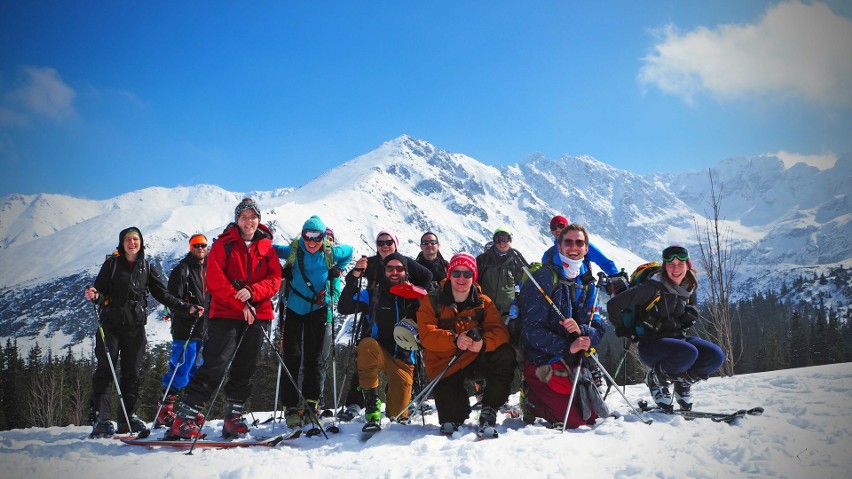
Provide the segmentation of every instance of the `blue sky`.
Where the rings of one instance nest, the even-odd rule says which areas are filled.
[[[431,1],[351,2],[57,2],[0,2],[0,194],[63,193],[100,200],[144,187],[211,183],[236,192],[302,185],[323,172],[404,133],[493,165],[515,164],[537,151],[550,158],[584,154],[637,173],[702,169],[728,157],[774,153],[789,161],[804,160],[824,168],[852,147],[852,4],[746,1],[502,2]]]

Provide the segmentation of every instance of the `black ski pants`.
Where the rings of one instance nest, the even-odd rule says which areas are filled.
[[[288,308],[284,324],[284,338],[283,359],[288,370],[295,379],[298,375],[300,368],[303,367],[302,393],[306,399],[319,400],[320,396],[320,375],[319,371],[323,363],[322,358],[322,351],[325,334],[327,318],[327,306],[305,315],[300,315]],[[284,407],[297,407],[299,400],[299,394],[294,385],[287,376],[281,376],[281,387]]]
[[[208,328],[208,339],[204,346],[203,355],[204,362],[186,388],[183,401],[192,406],[199,406],[205,404],[217,387],[227,372],[228,378],[224,386],[225,399],[237,403],[244,403],[250,398],[252,386],[252,378],[257,368],[260,352],[264,339],[264,332],[268,331],[270,321],[257,320],[251,325],[242,320],[219,318],[210,318]],[[228,363],[233,358],[230,370],[226,371]],[[244,333],[243,340],[238,350],[237,345]]]
[[[146,334],[144,325],[127,325],[103,323],[102,327],[112,362],[114,367],[119,368],[116,372],[119,379],[119,384],[123,398],[124,406],[127,410],[128,415],[134,414],[140,405],[138,394],[140,382],[141,366],[146,344]],[[112,420],[111,408],[112,396],[108,391],[109,387],[114,381],[101,334],[96,335],[95,355],[98,363],[92,378],[92,390],[91,403],[93,410],[98,411],[100,420]],[[123,412],[118,415],[119,422],[124,422]]]
[[[493,351],[480,354],[475,361],[448,377],[443,377],[434,388],[432,394],[434,398],[438,414],[438,419],[440,424],[447,422],[462,423],[467,419],[471,412],[467,391],[465,389],[465,381],[486,379],[482,402],[482,407],[492,407],[496,409],[503,405],[508,399],[511,389],[511,385],[514,378],[516,365],[515,352],[511,345],[505,344]]]

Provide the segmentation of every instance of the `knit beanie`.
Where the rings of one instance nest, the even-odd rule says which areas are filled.
[[[318,215],[313,215],[304,223],[302,229],[303,231],[308,230],[312,230],[321,232],[325,234],[326,226]]]
[[[400,246],[399,240],[397,235],[393,230],[387,229],[383,229],[381,230],[380,230],[376,237],[376,241],[378,241],[378,238],[382,236],[383,235],[387,235],[391,237],[391,238],[394,242],[397,249],[398,250]]]
[[[253,199],[249,198],[243,198],[243,200],[236,206],[235,211],[235,222],[238,222],[240,214],[244,211],[251,209],[256,213],[258,217],[258,221],[262,220],[261,219],[261,214],[260,209],[257,204]]]
[[[477,281],[478,272],[475,258],[470,253],[457,253],[452,256],[447,269],[447,277],[450,278],[452,270],[461,266],[469,268],[473,273],[473,281]]]
[[[387,266],[391,260],[396,260],[402,263],[403,267],[407,270],[407,258],[403,255],[397,252],[394,252],[387,255],[382,261],[383,266]]]

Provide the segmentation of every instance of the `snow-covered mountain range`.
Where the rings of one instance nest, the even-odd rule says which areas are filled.
[[[558,213],[587,226],[597,247],[628,271],[646,260],[657,259],[660,249],[673,242],[696,245],[695,222],[703,226],[709,205],[710,184],[707,172],[665,173],[643,176],[611,167],[589,156],[549,158],[534,154],[518,165],[500,168],[487,165],[465,155],[443,151],[427,142],[404,135],[324,173],[299,188],[290,187],[282,176],[282,188],[272,191],[231,192],[212,185],[170,188],[148,188],[101,201],[49,194],[0,197],[0,337],[32,338],[59,348],[91,336],[95,325],[92,312],[82,299],[82,288],[92,281],[104,257],[116,248],[118,231],[133,224],[143,231],[147,252],[167,274],[187,250],[187,238],[197,231],[214,238],[233,218],[234,207],[244,195],[254,197],[262,208],[262,221],[272,228],[277,242],[285,243],[298,234],[305,220],[316,213],[335,230],[338,240],[354,246],[357,254],[372,254],[376,232],[386,227],[398,231],[402,252],[414,257],[419,251],[419,235],[428,230],[438,233],[445,254],[464,250],[477,255],[496,227],[503,226],[514,232],[514,246],[532,262],[550,245],[549,218]],[[756,290],[777,289],[797,276],[829,275],[840,267],[852,267],[850,186],[852,182],[852,158],[846,154],[833,168],[823,171],[800,164],[786,170],[776,157],[726,159],[713,169],[714,180],[723,193],[722,215],[733,236],[735,249],[743,258],[738,284],[741,296]],[[811,292],[827,301],[830,307],[848,308],[850,285],[830,281]],[[150,322],[153,336],[167,337],[166,327]],[[150,307],[153,320],[158,312]]]

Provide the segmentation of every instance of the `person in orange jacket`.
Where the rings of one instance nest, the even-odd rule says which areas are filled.
[[[434,398],[442,434],[452,434],[470,415],[471,409],[464,385],[466,381],[486,379],[479,421],[479,434],[486,437],[496,437],[496,411],[508,399],[516,365],[515,354],[509,343],[509,333],[503,322],[499,311],[489,297],[484,295],[476,283],[477,275],[476,259],[468,253],[457,253],[450,260],[446,278],[437,290],[430,292],[427,300],[423,300],[417,314],[418,333],[424,352],[424,361],[428,376],[434,380],[444,371],[432,393]]]

